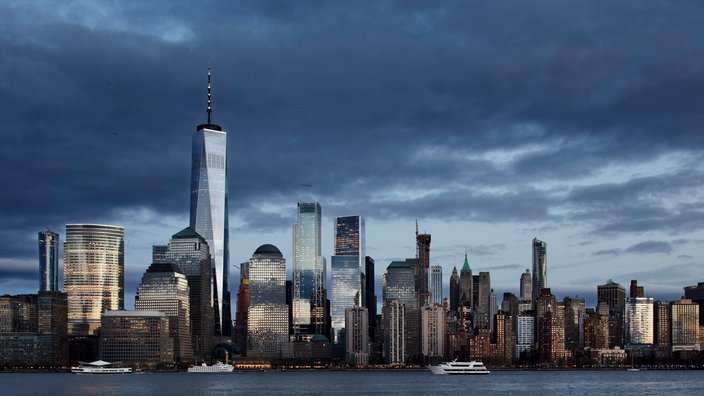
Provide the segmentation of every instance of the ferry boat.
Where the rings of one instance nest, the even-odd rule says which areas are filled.
[[[132,368],[126,367],[108,367],[114,365],[119,364],[122,362],[113,363],[100,360],[89,363],[85,362],[79,362],[80,366],[71,368],[71,372],[77,374],[123,374],[132,373]]]
[[[193,366],[188,368],[188,373],[228,373],[234,371],[234,366],[228,364],[224,364],[218,361],[216,364],[209,366],[204,362],[199,366]]]
[[[447,375],[480,375],[489,374],[490,372],[484,365],[483,363],[478,361],[460,362],[455,360],[451,362],[444,362],[434,366],[427,366],[433,374]]]

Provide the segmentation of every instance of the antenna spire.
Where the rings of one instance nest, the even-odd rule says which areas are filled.
[[[208,67],[208,74],[207,95],[207,123],[211,125],[211,69],[209,64]]]

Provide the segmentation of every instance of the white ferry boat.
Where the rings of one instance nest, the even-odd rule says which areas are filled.
[[[444,362],[434,366],[427,366],[433,374],[450,375],[476,375],[489,374],[490,372],[484,365],[482,362],[477,361],[461,362],[455,361],[449,362]]]
[[[99,360],[90,363],[84,362],[79,362],[80,366],[71,368],[71,372],[77,374],[123,374],[132,373],[132,368],[126,367],[108,367],[122,362],[112,363],[100,360]]]
[[[199,366],[188,367],[188,373],[228,373],[234,371],[234,366],[228,364],[224,364],[218,361],[216,364],[209,366],[204,362]]]

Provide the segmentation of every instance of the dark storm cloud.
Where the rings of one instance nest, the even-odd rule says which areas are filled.
[[[704,178],[697,161],[690,171],[680,170],[618,182],[571,186],[575,179],[599,176],[607,166],[643,164],[678,151],[700,159],[702,114],[697,104],[704,100],[704,57],[697,50],[703,27],[696,2],[617,4],[580,1],[566,3],[544,2],[291,2],[256,1],[232,3],[124,3],[0,4],[0,89],[3,144],[0,149],[3,188],[0,204],[4,241],[18,234],[34,235],[47,225],[59,230],[68,222],[120,223],[130,210],[173,216],[188,212],[191,132],[205,117],[205,67],[213,64],[213,119],[229,132],[230,203],[238,228],[264,232],[291,228],[294,201],[311,193],[325,205],[326,213],[360,213],[376,219],[423,218],[523,224],[527,227],[557,226],[576,221],[601,234],[663,230],[676,234],[703,227],[704,209],[698,199],[682,199]],[[0,257],[31,257],[36,254],[36,242],[29,237],[14,247],[0,247]],[[547,189],[541,183],[559,183]]]

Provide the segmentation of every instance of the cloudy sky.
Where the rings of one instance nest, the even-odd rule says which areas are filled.
[[[650,297],[678,299],[684,286],[704,281],[704,133],[704,50],[704,14],[698,1],[378,1],[151,1],[0,1],[0,181],[0,293],[31,293],[38,289],[37,232],[50,227],[64,236],[66,223],[122,224],[126,231],[126,308],[133,308],[133,294],[151,258],[151,244],[166,244],[171,235],[188,225],[191,135],[205,119],[207,66],[213,66],[213,120],[228,132],[231,265],[246,261],[261,243],[278,245],[292,266],[291,230],[298,200],[319,200],[323,209],[323,254],[332,255],[333,217],[352,214],[365,216],[367,223],[367,253],[377,261],[377,279],[391,260],[415,256],[415,223],[432,236],[431,263],[443,266],[446,280],[454,265],[461,266],[466,251],[473,271],[490,271],[495,291],[518,293],[519,275],[531,266],[531,240],[535,237],[548,242],[548,284],[559,297],[580,295],[593,305],[597,285],[612,279],[626,286],[636,278]],[[239,274],[233,266],[231,282],[234,295]]]

